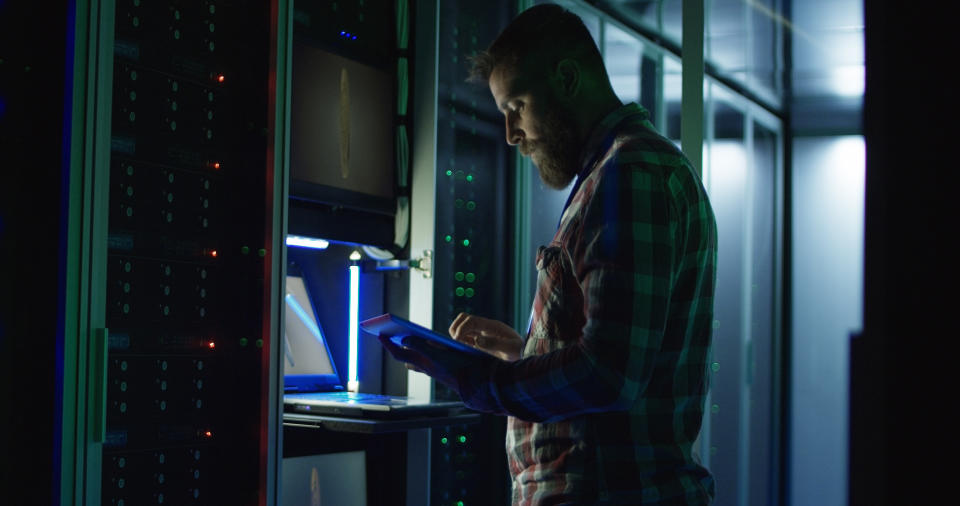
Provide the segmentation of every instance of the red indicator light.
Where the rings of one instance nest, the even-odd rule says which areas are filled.
[[[212,165],[213,168],[219,170],[220,168],[220,163],[218,162],[213,162]]]
[[[219,74],[217,77],[217,81],[222,84],[225,80],[225,76],[223,74]]]
[[[207,431],[203,434],[207,437],[212,437],[212,433],[211,431]]]
[[[211,250],[210,255],[215,258],[217,257],[217,250]]]
[[[208,346],[210,349],[214,349],[215,347],[215,343],[214,341],[210,341],[208,344]]]

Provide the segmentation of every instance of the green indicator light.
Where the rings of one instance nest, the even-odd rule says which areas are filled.
[[[466,281],[471,283],[474,282],[476,277],[474,273],[470,272],[466,274]]]
[[[457,287],[455,291],[455,294],[458,296],[464,296],[465,292],[464,288],[462,287]]]
[[[248,339],[246,338],[241,338],[240,341],[240,345],[241,347],[245,347],[248,343]]]
[[[470,244],[470,243],[469,239],[464,239],[462,242],[463,245],[465,246],[469,246]]]
[[[441,439],[441,443],[444,445],[448,444],[448,438],[446,437],[442,437]]]
[[[715,372],[719,371],[720,367],[720,364],[717,362],[713,362],[711,366],[712,371]]]
[[[464,502],[462,501],[458,501],[457,504],[457,506],[464,506]]]
[[[472,174],[468,175],[467,175],[466,179],[468,182],[472,182],[473,180],[474,179]]]
[[[460,443],[465,443],[467,439],[466,436],[462,435],[458,437],[458,439]]]
[[[452,236],[448,235],[446,235],[444,239],[445,239],[445,242],[451,242],[452,240]]]
[[[261,339],[257,339],[255,342],[257,348],[262,348],[263,346],[263,340]]]
[[[463,272],[456,272],[455,275],[455,279],[458,281],[463,281],[465,276]]]
[[[465,294],[467,298],[472,297],[474,294],[474,289],[472,288],[468,288],[465,290]]]
[[[446,170],[445,174],[448,176],[452,176],[453,175],[453,171],[451,170]]]
[[[474,201],[468,201],[466,205],[466,207],[468,210],[473,211],[476,207],[476,205]]]

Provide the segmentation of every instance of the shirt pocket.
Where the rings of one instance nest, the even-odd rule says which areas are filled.
[[[578,284],[560,246],[554,243],[548,246],[540,246],[537,251],[536,264],[538,273],[537,287],[531,321],[530,336],[524,350],[524,356],[546,353],[560,348],[579,339],[585,322],[583,314],[583,298]]]

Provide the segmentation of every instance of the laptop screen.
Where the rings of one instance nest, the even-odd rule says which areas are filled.
[[[293,382],[299,391],[309,384],[319,385],[332,383],[339,384],[334,366],[330,358],[322,328],[316,319],[315,312],[302,277],[291,275],[286,277],[285,312],[284,363],[285,386],[289,387]]]

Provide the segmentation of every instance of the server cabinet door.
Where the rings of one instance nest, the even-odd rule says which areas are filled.
[[[61,504],[273,504],[276,493],[278,416],[277,317],[280,283],[283,191],[282,139],[285,48],[286,2],[243,0],[160,1],[119,0],[77,4],[77,41],[73,124],[71,130],[71,218],[67,246],[79,252],[69,262],[68,276],[77,282],[68,295],[68,326],[77,338],[66,350],[65,385],[65,398]]]

